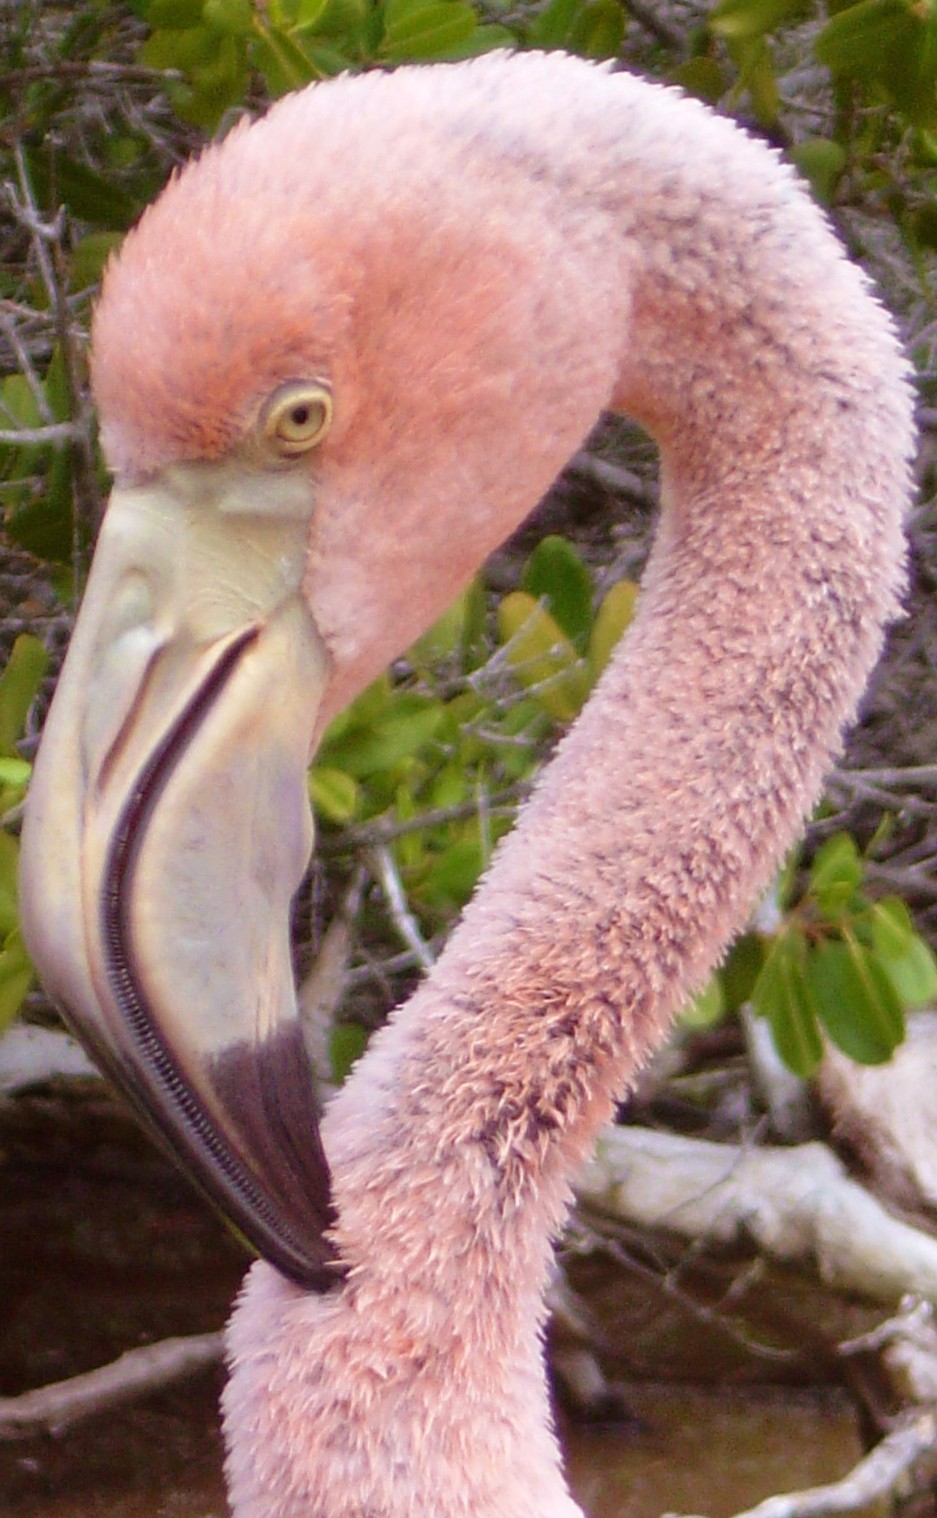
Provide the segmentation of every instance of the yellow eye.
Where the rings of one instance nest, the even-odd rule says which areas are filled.
[[[282,458],[293,458],[300,456],[318,444],[328,432],[331,423],[333,407],[330,389],[320,381],[289,383],[280,387],[267,402],[261,415],[261,425],[264,437]]]

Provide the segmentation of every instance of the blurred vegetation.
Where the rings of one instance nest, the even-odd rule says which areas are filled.
[[[688,1025],[706,1028],[748,1001],[767,1018],[784,1060],[808,1074],[822,1054],[821,1031],[859,1061],[884,1061],[903,1035],[905,1012],[937,997],[932,941],[937,923],[937,672],[933,663],[937,545],[930,458],[935,408],[937,313],[937,7],[929,0],[834,0],[826,9],[803,0],[725,0],[708,10],[683,0],[655,6],[647,0],[191,0],[94,0],[80,6],[49,0],[0,0],[0,174],[5,186],[0,232],[0,506],[3,514],[4,668],[0,682],[0,1026],[20,1010],[32,978],[17,929],[15,882],[18,823],[50,679],[64,645],[106,493],[85,374],[88,313],[105,261],[171,170],[205,139],[284,92],[348,69],[466,57],[494,47],[566,48],[674,82],[739,118],[790,154],[898,315],[918,367],[924,440],[921,501],[910,523],[914,574],[912,617],[894,639],[889,665],[801,854],[790,862],[773,903],[687,1014]],[[344,924],[333,1053],[339,1075],[373,1027],[432,959],[554,739],[576,715],[632,614],[654,498],[652,449],[632,428],[609,422],[585,445],[538,514],[544,540],[522,531],[436,626],[331,727],[309,777],[320,840],[311,883],[296,912],[300,972],[314,963],[330,922]]]

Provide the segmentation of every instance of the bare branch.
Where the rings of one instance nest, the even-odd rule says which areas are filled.
[[[357,826],[349,827],[333,835],[325,834],[317,840],[317,852],[320,856],[341,855],[386,845],[399,838],[452,822],[478,817],[483,804],[477,793],[472,799],[444,807],[430,808],[409,819],[389,821],[378,818]],[[484,812],[488,820],[513,816],[517,807],[530,791],[530,782],[518,781],[485,797]]]
[[[59,60],[52,63],[31,65],[5,70],[4,83],[10,90],[48,79],[58,81],[99,82],[102,86],[111,87],[116,83],[132,83],[155,84],[183,78],[179,70],[171,69],[159,69],[138,65],[93,59],[85,61],[69,61]]]
[[[915,766],[876,768],[866,768],[854,770],[836,770],[836,779],[847,783],[852,779],[885,786],[937,786],[937,764]]]
[[[631,1126],[605,1129],[599,1141],[596,1156],[577,1181],[577,1195],[594,1216],[606,1215],[642,1228],[664,1229],[690,1241],[707,1240],[722,1245],[750,1241],[771,1258],[812,1267],[830,1286],[858,1292],[869,1299],[893,1304],[910,1292],[937,1301],[937,1240],[891,1215],[868,1191],[850,1179],[841,1163],[823,1143],[815,1142],[790,1147],[744,1146],[697,1140]]]
[[[610,493],[633,502],[646,509],[651,509],[656,503],[656,496],[653,488],[635,472],[591,453],[583,449],[567,464],[567,470],[580,477],[590,481]]]
[[[64,225],[64,212],[61,208],[52,222],[45,222],[37,207],[21,143],[17,143],[14,148],[14,154],[19,182],[19,197],[8,185],[8,197],[15,216],[22,226],[31,233],[38,263],[51,307],[55,310],[58,303],[59,290],[49,253],[49,246],[61,238]]]
[[[77,424],[70,422],[53,423],[48,425],[32,428],[0,429],[0,444],[15,446],[75,443],[82,435],[82,430]]]
[[[137,1399],[219,1363],[223,1349],[223,1335],[219,1332],[168,1339],[124,1353],[116,1361],[87,1373],[13,1397],[0,1398],[0,1440],[14,1440],[42,1433],[57,1433],[96,1414]]]
[[[69,1034],[16,1021],[0,1038],[0,1098],[64,1077],[101,1079],[100,1074],[78,1042]]]
[[[20,337],[19,331],[8,308],[8,303],[4,302],[0,314],[0,325],[16,357],[42,421],[48,425],[55,425],[44,388],[27,349]],[[22,436],[23,429],[16,429],[16,434],[0,434],[0,441],[18,442]],[[23,441],[44,441],[47,439],[24,438]],[[9,409],[4,405],[4,412]]]
[[[381,845],[370,851],[370,857],[383,892],[394,924],[402,940],[413,952],[422,968],[428,970],[434,963],[435,955],[422,936],[415,918],[409,909],[404,888],[392,856],[386,845]]]
[[[895,862],[887,864],[870,861],[865,865],[868,879],[886,886],[904,895],[912,896],[926,900],[937,901],[937,877],[935,873],[933,860],[921,864],[904,866]]]

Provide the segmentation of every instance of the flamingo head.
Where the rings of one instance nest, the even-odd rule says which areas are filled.
[[[490,164],[476,143],[471,157],[416,74],[392,99],[400,119],[390,134],[387,79],[352,97],[350,80],[291,97],[258,124],[238,129],[173,180],[109,267],[93,327],[92,371],[104,449],[115,480],[80,614],[35,771],[24,842],[21,903],[29,945],[45,982],[104,1066],[256,1247],[299,1282],[329,1281],[329,1171],[321,1150],[290,965],[289,908],[313,844],[305,769],[325,723],[447,605],[485,555],[536,500],[584,434],[612,387],[608,323],[580,316],[595,294],[557,253],[564,234],[545,200],[520,214],[507,179],[489,200]]]

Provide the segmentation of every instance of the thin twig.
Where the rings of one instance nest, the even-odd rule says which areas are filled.
[[[877,1324],[873,1329],[838,1344],[838,1352],[844,1356],[882,1349],[900,1338],[912,1335],[918,1336],[932,1329],[934,1313],[933,1304],[929,1301],[908,1296],[902,1300],[898,1313]]]
[[[48,295],[58,347],[61,352],[71,430],[72,462],[77,501],[85,504],[93,516],[100,505],[93,441],[93,416],[67,294],[68,273],[62,244],[65,226],[64,208],[59,210],[52,222],[46,222],[39,211],[22,146],[17,142],[14,151],[19,187],[19,197],[11,190],[7,191],[17,219],[31,232],[36,257]],[[73,566],[79,585],[83,580],[83,546],[78,509],[73,512]]]
[[[837,769],[833,778],[838,782],[848,785],[854,782],[889,787],[930,785],[937,786],[937,764],[900,767],[868,768],[851,770]]]
[[[44,388],[32,362],[31,356],[20,338],[18,329],[8,309],[0,309],[0,325],[13,350],[42,421],[47,424],[53,424],[53,418]],[[14,439],[9,434],[0,436],[0,440],[5,441]]]
[[[76,443],[82,435],[81,426],[72,422],[53,423],[47,425],[33,428],[0,429],[0,444],[14,446]]]
[[[317,843],[317,852],[321,855],[345,854],[385,846],[399,838],[424,831],[429,828],[475,817],[479,811],[479,799],[477,795],[471,799],[445,807],[431,808],[412,818],[399,821],[377,821],[346,829],[336,835],[323,834]],[[522,781],[503,788],[488,798],[486,810],[488,818],[510,817],[529,792],[531,783]]]
[[[869,880],[889,887],[902,894],[913,895],[919,898],[937,901],[937,877],[933,864],[902,867],[869,861],[866,865],[866,872]]]
[[[648,509],[654,507],[656,499],[654,491],[637,473],[611,461],[600,458],[584,450],[575,455],[567,466],[567,471],[596,484],[602,489]]]
[[[48,247],[60,239],[64,225],[64,209],[60,208],[54,220],[50,222],[45,221],[40,214],[36,203],[22,145],[18,142],[14,149],[14,159],[16,164],[20,190],[19,198],[9,186],[8,197],[17,220],[32,235],[35,252],[51,309],[55,310],[58,300],[58,287]]]
[[[432,967],[435,957],[432,950],[422,937],[417,923],[407,904],[404,888],[391,853],[386,846],[379,846],[371,851],[370,856],[375,873],[385,897],[394,924],[402,940],[413,951],[422,967],[427,970]]]
[[[11,89],[48,79],[59,80],[100,81],[110,87],[117,83],[134,83],[155,84],[182,78],[181,71],[97,60],[82,61],[62,61],[54,63],[29,65],[4,71],[4,85]]]

